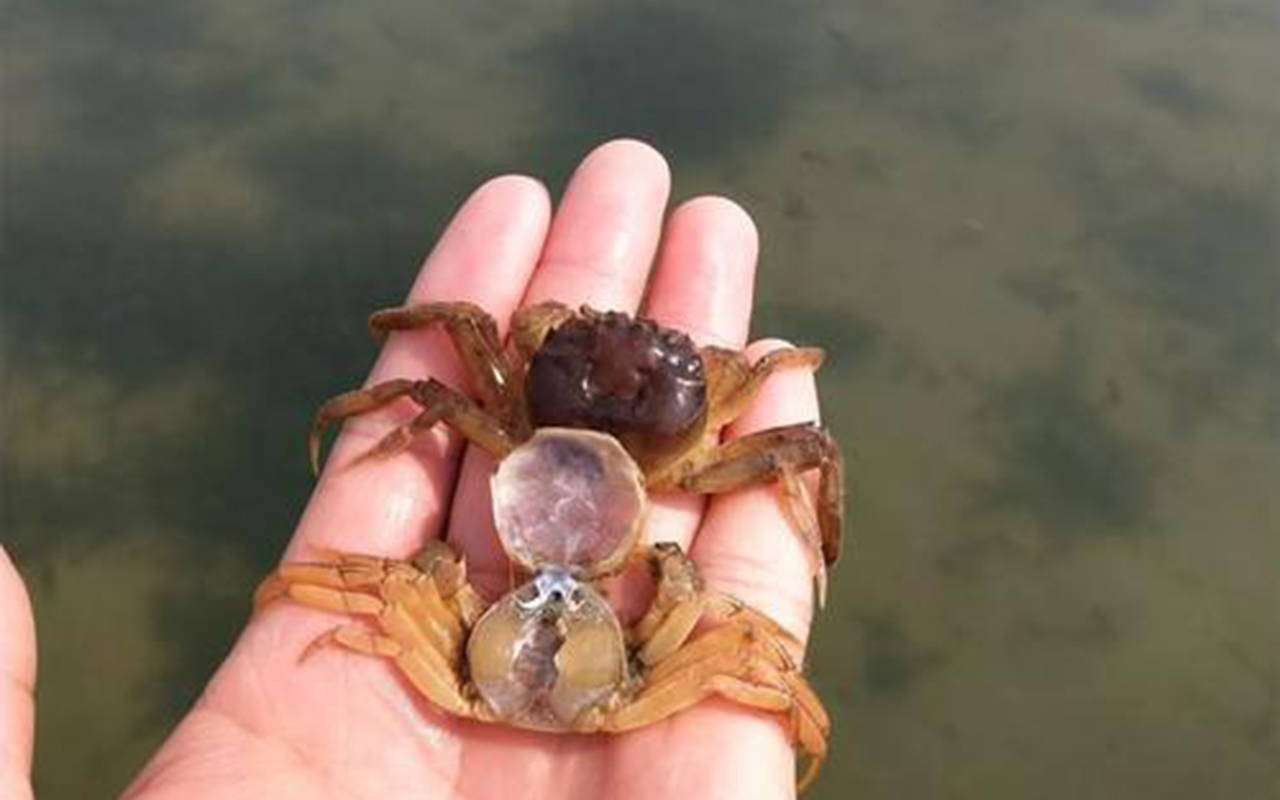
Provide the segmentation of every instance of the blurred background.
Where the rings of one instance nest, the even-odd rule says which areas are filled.
[[[250,588],[276,558],[311,487],[301,438],[317,402],[359,381],[375,352],[364,331],[368,311],[398,301],[446,218],[477,182],[502,171],[529,171],[558,193],[571,167],[591,146],[620,133],[649,139],[671,159],[677,200],[705,191],[733,195],[755,216],[763,237],[756,335],[780,335],[832,351],[821,381],[826,415],[851,458],[851,543],[816,634],[812,673],[836,720],[834,752],[812,798],[1181,798],[1277,796],[1280,702],[1280,10],[1274,0],[1087,0],[1051,4],[1013,0],[645,2],[217,2],[4,0],[0,341],[3,353],[0,533],[30,584],[42,639],[36,789],[44,800],[106,796],[120,790],[199,691],[246,617]]]

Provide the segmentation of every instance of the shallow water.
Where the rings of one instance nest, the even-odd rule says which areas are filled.
[[[738,197],[757,219],[764,240],[756,332],[824,344],[832,353],[821,382],[827,420],[849,446],[853,538],[817,632],[812,674],[837,719],[833,757],[812,797],[1194,798],[1275,796],[1280,701],[1280,135],[1280,9],[1270,0],[1206,3],[1148,0],[1039,4],[1011,0],[730,3],[540,3],[536,12],[488,0],[447,13],[415,3],[12,3],[3,32],[3,222],[0,324],[4,368],[1,531],[32,587],[42,639],[36,791],[46,799],[104,796],[122,786],[193,697],[243,622],[250,586],[275,558],[310,488],[298,437],[317,401],[361,376],[372,354],[363,326],[367,310],[397,300],[453,205],[487,175],[530,170],[556,188],[586,148],[616,133],[644,136],[669,155],[679,197],[710,191]]]

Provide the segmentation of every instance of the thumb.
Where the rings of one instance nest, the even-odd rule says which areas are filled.
[[[36,662],[35,628],[30,603],[21,578],[4,548],[0,545],[0,797],[27,800],[33,796],[30,780],[31,761],[34,732],[34,693]]]

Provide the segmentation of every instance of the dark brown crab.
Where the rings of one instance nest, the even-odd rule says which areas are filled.
[[[703,584],[692,561],[673,542],[646,546],[640,537],[648,505],[640,469],[614,437],[585,429],[543,428],[503,459],[492,479],[493,516],[503,550],[530,579],[489,605],[467,581],[464,561],[445,543],[433,540],[413,562],[329,551],[317,562],[281,564],[259,587],[254,604],[259,607],[282,598],[329,611],[370,617],[371,625],[343,624],[318,637],[303,655],[331,645],[390,660],[419,694],[453,716],[538,730],[619,733],[658,722],[713,696],[782,715],[794,744],[811,757],[799,788],[810,783],[826,754],[830,720],[799,668],[799,643],[767,616]],[[595,585],[639,558],[648,562],[657,588],[649,608],[635,624],[625,628]]]
[[[408,396],[423,408],[416,418],[384,437],[369,455],[388,455],[406,447],[415,433],[444,420],[500,460],[541,427],[558,426],[598,430],[615,436],[642,468],[648,489],[717,494],[764,482],[778,482],[789,517],[808,545],[820,600],[825,596],[825,568],[840,555],[844,507],[843,463],[838,444],[815,422],[780,426],[720,444],[718,432],[744,411],[770,374],[787,367],[818,368],[824,352],[816,347],[775,350],[751,366],[741,352],[710,346],[696,348],[689,336],[646,319],[547,302],[520,309],[512,318],[513,354],[503,349],[494,319],[473,303],[436,302],[377,311],[368,323],[374,334],[440,325],[448,331],[474,384],[480,404],[435,379],[397,379],[333,397],[318,409],[308,442],[313,468],[318,469],[320,440],[326,425]],[[812,469],[820,470],[815,518],[801,474]]]

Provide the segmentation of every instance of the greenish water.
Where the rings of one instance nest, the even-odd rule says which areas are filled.
[[[316,402],[361,376],[372,354],[362,322],[369,309],[397,300],[451,209],[480,179],[505,170],[531,171],[556,188],[587,148],[617,133],[647,137],[670,157],[679,198],[706,191],[734,195],[755,215],[764,240],[756,332],[823,344],[834,354],[822,377],[826,415],[851,455],[852,543],[817,631],[812,673],[837,722],[833,755],[813,798],[1181,798],[1277,796],[1280,740],[1280,157],[1280,8],[1270,1],[1103,0],[1048,4],[1015,0],[689,3],[468,2],[449,11],[410,2],[4,2],[4,24],[0,334],[3,356],[0,533],[31,584],[42,640],[36,791],[47,800],[101,796],[124,784],[197,693],[244,619],[250,586],[276,557],[310,488],[299,439]]]

